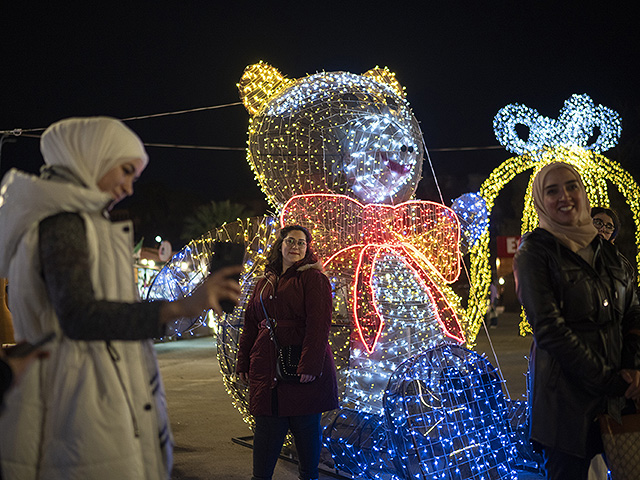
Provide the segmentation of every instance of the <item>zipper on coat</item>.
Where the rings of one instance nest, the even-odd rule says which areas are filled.
[[[140,435],[139,427],[132,403],[127,389],[124,383],[118,364],[120,357],[116,349],[112,345],[110,341],[106,341],[107,350],[110,356],[125,398],[128,407],[130,412],[135,437],[139,437]]]

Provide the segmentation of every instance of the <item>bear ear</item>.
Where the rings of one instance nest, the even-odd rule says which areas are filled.
[[[406,94],[404,90],[405,90],[395,78],[395,73],[391,72],[387,67],[381,68],[377,66],[376,67],[364,73],[363,76],[367,76],[370,77],[377,82],[385,84],[389,86],[399,95],[404,98]]]
[[[294,81],[287,79],[274,67],[261,61],[259,63],[247,66],[237,86],[239,91],[240,97],[246,108],[251,115],[255,115],[269,99]]]

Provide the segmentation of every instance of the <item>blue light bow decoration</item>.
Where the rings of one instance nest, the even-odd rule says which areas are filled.
[[[384,400],[386,424],[396,455],[395,459],[404,479],[429,479],[460,480],[503,479],[516,480],[515,461],[517,453],[512,442],[507,417],[507,408],[497,370],[485,359],[476,353],[455,345],[442,345],[415,356],[400,365],[389,381]]]
[[[483,197],[478,193],[466,193],[455,199],[452,203],[451,208],[458,217],[460,221],[461,230],[460,247],[463,254],[467,253],[469,249],[473,247],[476,242],[487,229],[489,224],[489,216],[486,203]]]
[[[493,121],[494,132],[498,141],[508,150],[519,155],[529,152],[534,152],[546,147],[561,146],[570,147],[579,146],[597,153],[601,153],[615,146],[621,135],[621,120],[617,112],[601,105],[595,105],[592,99],[586,94],[574,94],[565,102],[557,120],[542,116],[537,110],[516,103],[508,105],[499,110]],[[522,125],[529,128],[529,134],[527,139],[521,139],[516,129],[516,125]],[[595,128],[599,129],[599,134],[589,145],[588,140],[594,135]]]
[[[339,472],[348,474],[353,478],[359,478],[381,480],[399,480],[394,460],[395,452],[390,444],[383,416],[373,413],[368,413],[357,410],[343,408],[326,413],[323,417],[323,443],[330,453],[335,467]]]

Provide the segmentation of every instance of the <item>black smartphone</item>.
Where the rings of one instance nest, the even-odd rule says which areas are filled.
[[[7,357],[23,357],[27,356],[33,352],[47,343],[54,339],[56,335],[55,332],[51,332],[40,339],[34,343],[21,343],[11,347],[5,349],[5,353]]]
[[[234,265],[243,265],[244,261],[245,248],[244,244],[229,242],[214,242],[214,246],[213,255],[209,267],[209,272],[210,274],[224,267]],[[231,313],[235,306],[233,302],[226,300],[220,302],[222,310],[226,313]],[[231,277],[239,281],[239,275],[235,275]]]

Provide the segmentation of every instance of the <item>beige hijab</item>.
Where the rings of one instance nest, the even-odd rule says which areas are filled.
[[[532,189],[534,205],[539,217],[539,223],[540,227],[548,231],[562,243],[576,253],[590,244],[597,234],[597,229],[593,226],[592,219],[590,215],[590,205],[586,194],[586,190],[579,174],[573,166],[567,163],[561,162],[553,162],[543,167],[536,176],[533,183]],[[544,194],[544,182],[548,173],[559,168],[565,168],[573,173],[581,188],[581,194],[583,197],[577,225],[571,226],[562,225],[553,220],[544,206],[543,198]]]

